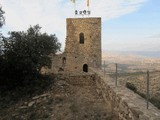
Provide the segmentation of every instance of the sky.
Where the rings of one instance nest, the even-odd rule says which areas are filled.
[[[160,6],[160,0],[90,0],[90,4],[89,8],[92,14],[89,17],[102,17],[102,50],[109,51],[160,51]],[[0,4],[5,12],[6,23],[0,31],[5,35],[10,31],[24,31],[28,29],[30,25],[35,26],[33,25],[39,24],[42,28],[42,32],[46,32],[49,34],[56,34],[59,40],[62,45],[62,51],[65,45],[66,31],[66,18],[74,18],[74,11],[75,5],[69,0],[0,0]],[[76,0],[76,10],[83,10],[88,9],[86,3],[87,0]],[[78,17],[87,17],[89,16],[75,16]]]

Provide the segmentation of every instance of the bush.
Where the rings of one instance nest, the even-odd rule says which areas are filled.
[[[126,83],[126,87],[138,94],[145,99],[146,99],[146,94],[142,93],[138,91],[137,90],[137,89],[134,84],[127,82]],[[154,98],[150,98],[149,101],[159,109],[160,109],[160,100],[158,98],[152,97]]]
[[[135,92],[137,92],[137,89],[134,84],[127,82],[126,83],[126,87]]]
[[[0,85],[2,86],[6,86],[12,89],[13,88],[18,87],[16,86],[26,85],[33,81],[40,73],[41,68],[44,66],[50,67],[51,65],[51,58],[48,56],[51,54],[55,54],[58,50],[59,52],[61,44],[58,41],[57,37],[54,35],[49,35],[46,33],[41,33],[40,31],[41,27],[38,25],[31,27],[26,31],[16,32],[11,32],[9,33],[9,37],[3,37],[0,43],[1,45],[2,51],[0,55],[0,69],[1,67],[0,74]]]
[[[159,110],[160,108],[160,100],[156,98],[154,98],[154,97],[149,100],[152,104],[154,104]]]

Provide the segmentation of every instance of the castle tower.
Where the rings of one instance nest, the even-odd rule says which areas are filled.
[[[66,20],[67,24],[67,33],[65,51],[62,60],[64,71],[69,72],[88,72],[90,66],[91,67],[101,67],[101,18],[69,18]]]

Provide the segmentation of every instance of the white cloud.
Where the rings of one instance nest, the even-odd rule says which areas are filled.
[[[1,0],[1,3],[3,8],[6,13],[5,15],[6,17],[6,27],[9,31],[12,30],[26,30],[29,26],[30,25],[41,24],[39,25],[43,28],[42,30],[47,32],[50,33],[56,33],[60,41],[64,43],[66,30],[65,19],[68,17],[74,17],[73,13],[74,7],[74,5],[69,1],[71,0]],[[137,10],[146,0],[90,0],[90,9],[92,13],[91,17],[92,16],[99,16],[103,18],[103,23],[107,20],[119,17],[123,15],[128,14]],[[77,9],[86,9],[86,0],[82,1],[82,3],[81,4],[81,0],[77,0]]]

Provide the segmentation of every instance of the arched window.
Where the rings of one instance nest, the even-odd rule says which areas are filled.
[[[84,44],[84,33],[80,33],[79,36],[79,40],[80,44]]]

